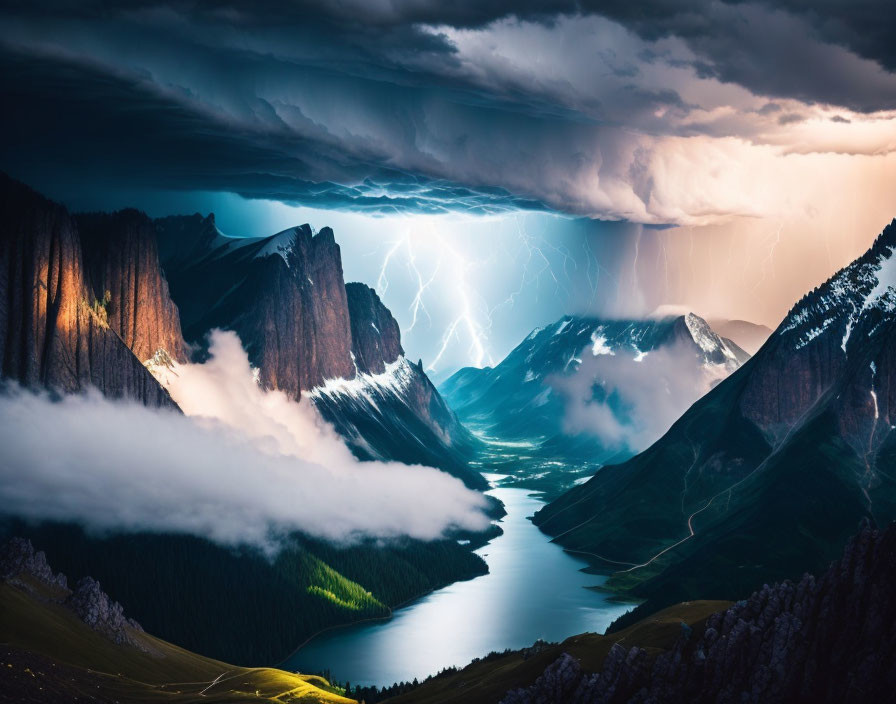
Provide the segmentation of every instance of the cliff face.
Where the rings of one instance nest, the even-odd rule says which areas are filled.
[[[32,388],[46,388],[65,393],[81,391],[92,386],[108,396],[133,398],[149,406],[177,408],[173,401],[109,325],[107,309],[95,298],[87,280],[77,226],[64,208],[46,199],[20,183],[3,176],[0,186],[0,347],[2,376]]]
[[[880,235],[866,253],[797,303],[770,339],[754,366],[740,402],[742,414],[761,428],[771,442],[779,442],[808,411],[827,396],[838,396],[838,425],[846,440],[853,443],[858,435],[863,446],[873,426],[896,400],[896,389],[891,381],[890,346],[887,341],[896,320],[896,224],[895,220]]]
[[[329,227],[314,234],[307,224],[264,238],[230,238],[217,231],[213,217],[192,216],[158,219],[159,250],[187,340],[201,345],[208,331],[214,327],[236,330],[264,387],[282,390],[297,400],[307,395],[328,422],[332,423],[360,458],[433,465],[460,477],[469,485],[484,489],[486,482],[466,465],[475,441],[451,412],[421,367],[404,359],[398,324],[373,290],[361,283],[344,283],[340,250]]]
[[[260,369],[260,377],[265,386],[282,390],[297,398],[326,379],[353,376],[351,330],[339,248],[329,227],[314,235],[308,225],[293,228],[268,238],[239,240],[218,234],[213,219],[167,217],[157,222],[163,266],[167,272],[173,298],[179,305],[184,333],[190,342],[201,343],[208,330],[216,327],[236,330],[247,350],[252,364]]]
[[[181,332],[178,311],[170,297],[167,282],[160,267],[154,225],[146,215],[136,210],[129,209],[112,214],[79,215],[75,217],[82,240],[85,261],[94,297],[101,302],[108,291],[111,299],[106,307],[108,324],[141,361],[148,360],[158,349],[163,349],[174,359],[180,362],[187,361],[186,348]]]
[[[261,259],[263,269],[267,271],[267,285],[260,290],[253,308],[234,318],[232,325],[243,338],[249,340],[250,359],[254,350],[261,372],[261,378],[266,385],[286,391],[298,399],[300,392],[321,385],[328,378],[352,377],[355,369],[351,359],[351,334],[346,291],[342,273],[341,255],[331,229],[324,228],[314,236],[307,225],[276,236],[277,246],[285,256],[266,256]]]
[[[378,374],[384,371],[387,363],[391,363],[404,354],[400,339],[400,330],[397,322],[373,289],[363,283],[346,283],[347,298],[352,340],[352,352],[359,372]]]
[[[645,703],[675,701],[701,703],[854,702],[889,701],[896,683],[896,539],[896,523],[880,533],[866,524],[847,545],[843,554],[819,580],[807,574],[797,583],[785,582],[763,587],[749,598],[711,616],[700,635],[685,626],[673,649],[653,659],[644,649],[614,645],[598,674],[586,675],[576,661],[566,654],[549,667],[533,687],[508,693],[503,704]]]

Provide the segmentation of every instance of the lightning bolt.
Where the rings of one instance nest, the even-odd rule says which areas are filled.
[[[522,218],[515,217],[514,221],[519,237],[517,241],[525,254],[519,284],[507,297],[490,310],[489,317],[493,317],[497,311],[505,307],[513,308],[517,299],[526,289],[534,284],[536,303],[539,299],[542,286],[542,279],[547,276],[552,284],[554,295],[562,294],[568,297],[570,288],[559,279],[550,255],[563,261],[560,269],[566,282],[571,282],[579,266],[579,261],[566,246],[543,240],[540,244],[537,238],[529,233]],[[586,266],[585,274],[590,292],[589,309],[597,294],[601,268],[587,242],[583,240]],[[508,256],[517,259],[519,254],[507,252]],[[595,267],[598,273],[595,279],[593,272]]]
[[[781,237],[781,233],[783,226],[783,222],[780,222],[774,235],[774,240],[766,255],[762,261],[760,267],[760,277],[756,282],[752,288],[754,292],[767,280],[768,274],[773,272],[774,268],[774,254],[777,247],[780,243]],[[763,245],[771,238],[767,236]]]
[[[383,261],[377,281],[376,287],[380,295],[381,296],[385,295],[389,285],[388,279],[386,274],[390,261],[395,253],[396,253],[403,243],[403,240],[396,240],[388,251]]]
[[[373,256],[381,256],[376,287],[382,297],[389,290],[391,277],[397,273],[396,266],[404,269],[414,292],[407,307],[409,320],[406,332],[414,330],[426,318],[431,329],[438,318],[432,305],[435,293],[439,293],[438,306],[440,313],[449,305],[449,322],[442,331],[435,356],[425,368],[433,372],[443,366],[450,349],[464,349],[470,364],[479,367],[494,364],[489,342],[492,322],[502,309],[515,307],[524,294],[528,302],[533,296],[536,301],[547,291],[564,301],[574,291],[573,283],[587,287],[589,309],[597,296],[603,272],[615,279],[610,271],[603,268],[586,240],[582,242],[585,256],[575,254],[562,242],[548,241],[528,232],[524,215],[515,215],[507,224],[516,228],[518,237],[499,237],[491,248],[475,247],[476,256],[472,258],[463,241],[452,239],[449,232],[442,232],[439,220],[411,217],[396,230],[400,233],[397,239],[383,243]],[[474,279],[474,270],[489,263],[506,271],[521,271],[518,283],[514,282],[506,297],[495,305],[484,298]],[[451,289],[446,297],[446,282]]]
[[[454,273],[456,277],[459,303],[459,312],[450,325],[443,336],[439,351],[433,360],[427,367],[427,371],[435,371],[437,365],[441,360],[451,340],[457,336],[459,328],[465,330],[469,339],[468,351],[475,366],[480,368],[486,364],[493,365],[494,361],[486,349],[487,331],[492,321],[487,317],[487,326],[481,325],[477,320],[470,297],[469,291],[473,290],[468,281],[469,262],[437,232],[437,240],[439,244],[439,250],[447,254],[454,264]]]
[[[476,306],[471,294],[474,290],[469,279],[470,264],[460,251],[449,243],[431,222],[429,227],[413,222],[404,228],[401,237],[391,242],[383,258],[377,280],[377,290],[382,297],[390,287],[389,272],[399,254],[403,253],[405,265],[415,286],[415,292],[408,307],[412,321],[405,331],[412,331],[423,317],[427,318],[431,327],[433,320],[425,304],[427,292],[436,280],[442,268],[450,270],[449,277],[456,288],[457,312],[442,336],[438,353],[426,368],[430,371],[435,370],[453,340],[465,337],[469,340],[468,353],[473,364],[478,367],[494,363],[487,347],[487,333],[491,325],[491,318],[486,314],[484,322],[480,322],[478,310],[485,306]],[[419,248],[423,242],[427,247],[432,247],[434,241],[438,255],[434,268],[426,276],[418,263]]]
[[[441,260],[438,260],[436,265],[431,275],[428,280],[424,282],[422,275],[416,264],[416,258],[411,242],[410,237],[408,237],[405,242],[408,248],[408,266],[415,275],[417,282],[417,289],[411,304],[412,318],[412,322],[407,331],[409,332],[414,329],[417,323],[419,314],[421,311],[428,317],[431,328],[432,323],[432,319],[427,310],[423,301],[424,294],[435,279],[441,266]]]

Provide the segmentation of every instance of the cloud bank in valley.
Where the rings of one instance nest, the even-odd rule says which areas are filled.
[[[633,357],[623,354],[581,355],[582,363],[573,375],[551,377],[547,382],[564,396],[565,404],[564,431],[570,435],[585,434],[597,436],[608,448],[638,452],[645,449],[665,433],[685,410],[728,373],[721,365],[704,366],[690,345],[679,343],[651,351],[636,361]]]
[[[278,538],[294,530],[337,542],[366,538],[389,539],[405,536],[425,540],[436,539],[452,528],[485,529],[485,497],[464,487],[460,481],[436,469],[395,463],[360,463],[330,427],[320,420],[310,403],[296,403],[281,392],[263,390],[254,383],[248,358],[234,333],[213,332],[208,362],[196,365],[179,365],[167,372],[170,391],[188,415],[149,409],[130,402],[108,400],[95,393],[52,400],[46,395],[14,389],[0,397],[0,446],[4,447],[0,471],[0,507],[25,519],[75,521],[95,530],[186,532],[229,545],[251,544],[271,551]]]

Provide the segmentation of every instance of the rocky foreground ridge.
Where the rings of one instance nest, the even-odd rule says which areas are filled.
[[[100,583],[90,577],[84,577],[75,584],[74,589],[69,589],[67,577],[61,573],[54,573],[48,563],[44,551],[35,551],[30,541],[16,536],[0,546],[0,580],[17,588],[27,591],[39,599],[62,604],[92,629],[119,645],[128,644],[146,651],[146,645],[134,634],[143,632],[143,628],[134,620],[125,616],[123,606],[109,597],[102,589]]]
[[[896,521],[880,532],[866,522],[846,547],[841,558],[819,579],[807,574],[797,584],[790,581],[764,586],[749,598],[709,617],[701,634],[684,625],[674,649],[653,659],[644,649],[615,644],[597,674],[585,674],[577,661],[566,653],[548,667],[532,687],[508,692],[501,704],[650,704],[662,702],[763,702],[826,702],[835,703],[889,701],[896,686]]]

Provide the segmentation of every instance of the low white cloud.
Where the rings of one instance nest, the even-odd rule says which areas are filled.
[[[639,452],[661,437],[692,404],[728,373],[723,365],[705,365],[690,344],[676,343],[633,357],[626,354],[608,355],[581,355],[582,363],[573,375],[550,377],[549,384],[563,395],[565,402],[564,431],[568,434],[585,434],[597,436],[606,447]]]
[[[0,397],[0,504],[6,512],[29,519],[75,521],[97,530],[186,532],[226,544],[250,544],[273,550],[278,537],[295,530],[332,541],[350,541],[366,537],[388,539],[404,536],[426,540],[438,538],[451,528],[485,529],[485,498],[445,473],[432,468],[391,463],[359,462],[308,402],[296,403],[279,391],[264,391],[254,383],[248,358],[235,334],[215,331],[211,339],[211,358],[202,365],[179,365],[167,373],[170,390],[187,415],[149,409],[133,402],[111,401],[95,392],[55,401],[43,394],[14,389]]]

